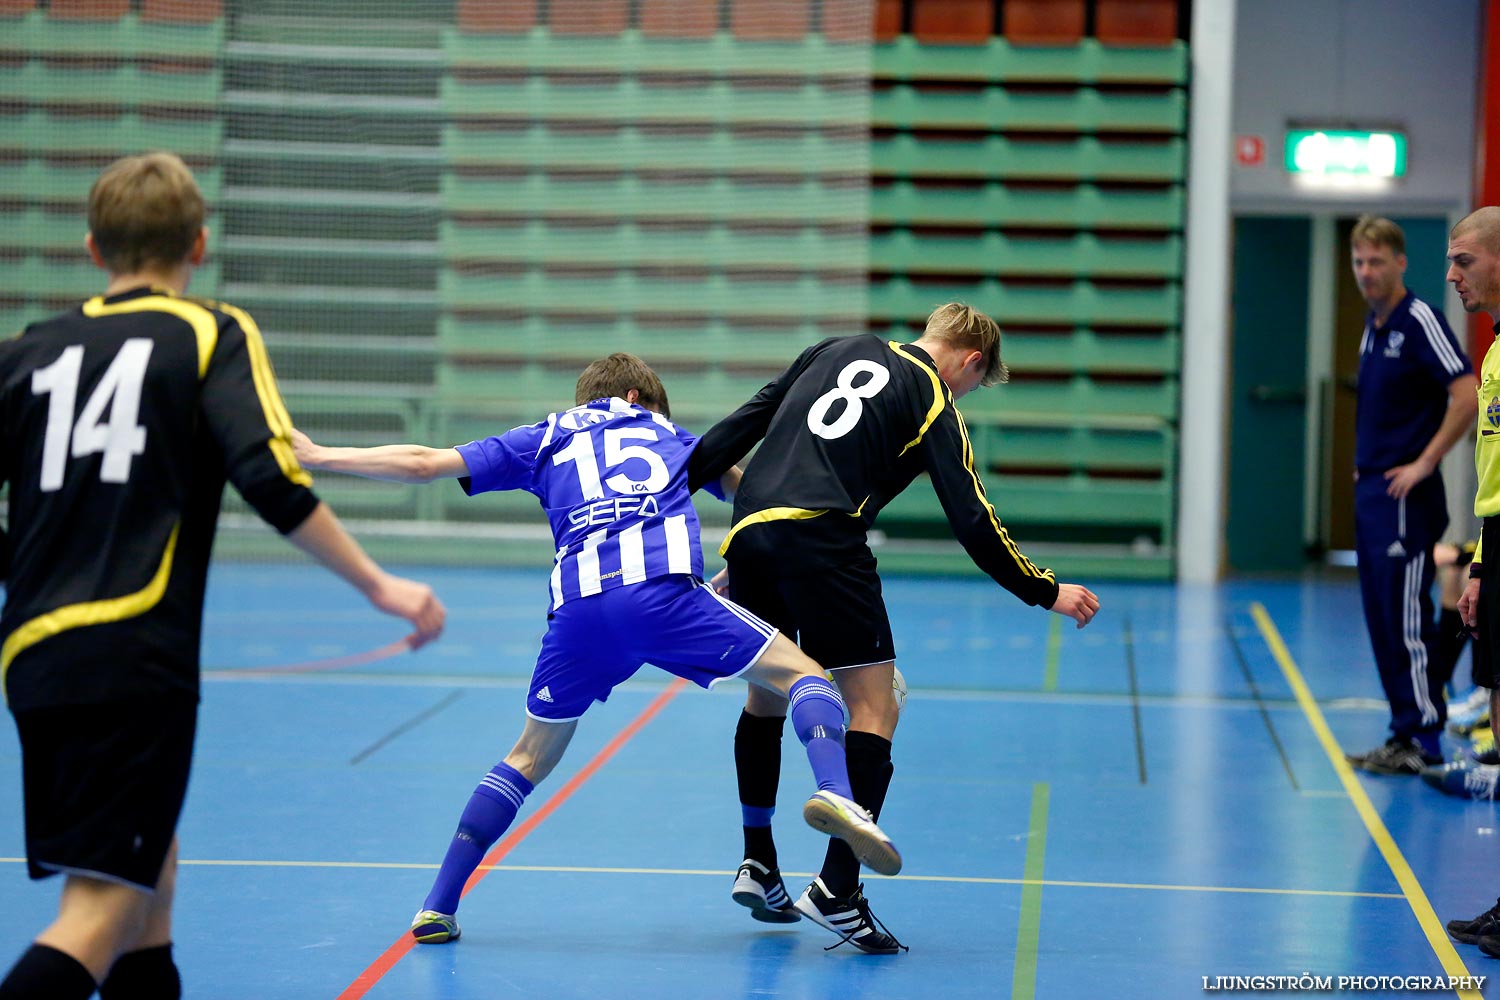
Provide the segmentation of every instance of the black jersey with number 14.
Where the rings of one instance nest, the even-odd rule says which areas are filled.
[[[0,680],[12,709],[106,701],[167,691],[197,692],[203,592],[215,525],[226,476],[265,520],[283,533],[297,528],[318,503],[291,451],[290,426],[260,335],[249,315],[233,307],[144,288],[90,300],[78,308],[30,326],[19,336],[0,343],[0,474],[9,487],[7,598],[0,619]]]
[[[769,520],[805,520],[809,529],[844,534],[855,524],[861,539],[881,510],[921,473],[927,472],[956,536],[980,568],[1028,604],[1051,607],[1059,591],[1052,572],[1036,567],[1014,544],[987,499],[976,469],[967,428],[932,358],[917,346],[861,335],[826,340],[805,350],[786,371],[702,437],[694,462],[697,481],[740,460],[758,440],[765,439],[746,469],[735,498],[734,525],[720,552],[729,552],[739,534]]]

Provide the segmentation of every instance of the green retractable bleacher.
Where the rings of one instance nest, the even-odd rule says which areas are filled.
[[[292,409],[314,429],[362,443],[398,437],[447,443],[497,431],[569,401],[579,367],[611,349],[637,352],[661,370],[682,420],[700,428],[744,399],[810,342],[864,330],[909,341],[932,306],[960,297],[1001,320],[1013,382],[963,400],[981,478],[1003,520],[1027,546],[1078,541],[1105,546],[1082,558],[1058,548],[1060,567],[1151,575],[1169,574],[1175,497],[1188,66],[1186,45],[1159,34],[1141,45],[1101,6],[1098,39],[1037,35],[1018,17],[1011,38],[989,37],[989,8],[944,26],[924,3],[903,35],[882,9],[882,40],[868,46],[865,26],[762,17],[748,0],[701,5],[682,17],[649,0],[606,7],[417,3],[374,19],[355,0],[273,0],[175,21],[149,0],[88,20],[28,9],[0,24],[0,211],[13,251],[0,277],[0,327],[13,328],[100,287],[81,249],[83,197],[101,165],[122,153],[169,147],[188,157],[212,208],[211,261],[193,287],[251,309],[265,333]],[[530,512],[527,498],[460,504],[446,492],[334,481],[321,484],[351,515],[387,518],[506,518]],[[914,487],[886,513],[892,535],[941,536],[941,513],[929,491]]]
[[[1170,575],[1173,536],[1185,157],[1187,52],[1179,40],[1123,48],[1091,39],[1030,45],[1004,39],[972,38],[937,45],[902,35],[876,47],[870,315],[910,337],[927,307],[949,298],[962,298],[998,317],[1006,331],[1004,354],[1015,376],[1009,385],[972,394],[961,403],[992,503],[1015,535],[1065,542],[1109,543],[1068,565],[1138,575]],[[941,516],[928,492],[910,491],[887,512],[894,528],[930,524]]]
[[[185,23],[155,17],[156,5],[148,3],[138,14],[105,4],[80,16],[64,4],[0,20],[0,186],[0,222],[5,227],[11,260],[0,271],[0,335],[101,291],[105,276],[93,267],[84,248],[85,204],[89,188],[104,165],[122,155],[166,148],[190,161],[209,205],[216,203],[222,178],[217,162],[224,135],[217,111],[223,78],[215,63],[223,42],[223,19],[217,16]],[[221,269],[213,263],[199,271],[192,290],[211,295],[217,290]],[[219,249],[216,233],[210,251]]]

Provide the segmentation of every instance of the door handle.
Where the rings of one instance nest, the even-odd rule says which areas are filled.
[[[1306,386],[1270,385],[1255,385],[1249,391],[1250,398],[1253,402],[1279,404],[1305,404],[1307,400]]]

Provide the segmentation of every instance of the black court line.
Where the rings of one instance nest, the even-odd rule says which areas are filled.
[[[443,710],[462,696],[462,690],[455,690],[439,702],[399,725],[349,760],[350,765],[357,765],[377,751],[397,738]]]
[[[1127,612],[1124,618],[1123,629],[1123,637],[1127,668],[1134,733],[1135,747],[1138,765],[1139,780],[1142,785],[1147,784],[1147,774],[1144,750],[1142,725],[1131,619]]]
[[[1300,785],[1295,776],[1292,765],[1276,730],[1252,673],[1247,659],[1234,631],[1230,620],[1226,617],[1223,624],[1225,635],[1229,642],[1244,678],[1251,692],[1264,724],[1294,790],[1300,790]]]

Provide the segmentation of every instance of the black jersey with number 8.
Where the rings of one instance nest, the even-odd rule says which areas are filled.
[[[735,499],[734,525],[721,550],[727,554],[741,533],[769,520],[804,520],[812,532],[863,537],[881,510],[922,472],[928,473],[953,531],[979,567],[1025,602],[1050,608],[1058,592],[1052,572],[1038,568],[1018,550],[989,503],[976,470],[968,431],[932,358],[918,347],[865,335],[828,339],[805,350],[789,368],[703,437],[694,464],[699,482],[741,459],[758,440],[765,439],[746,469]]]

